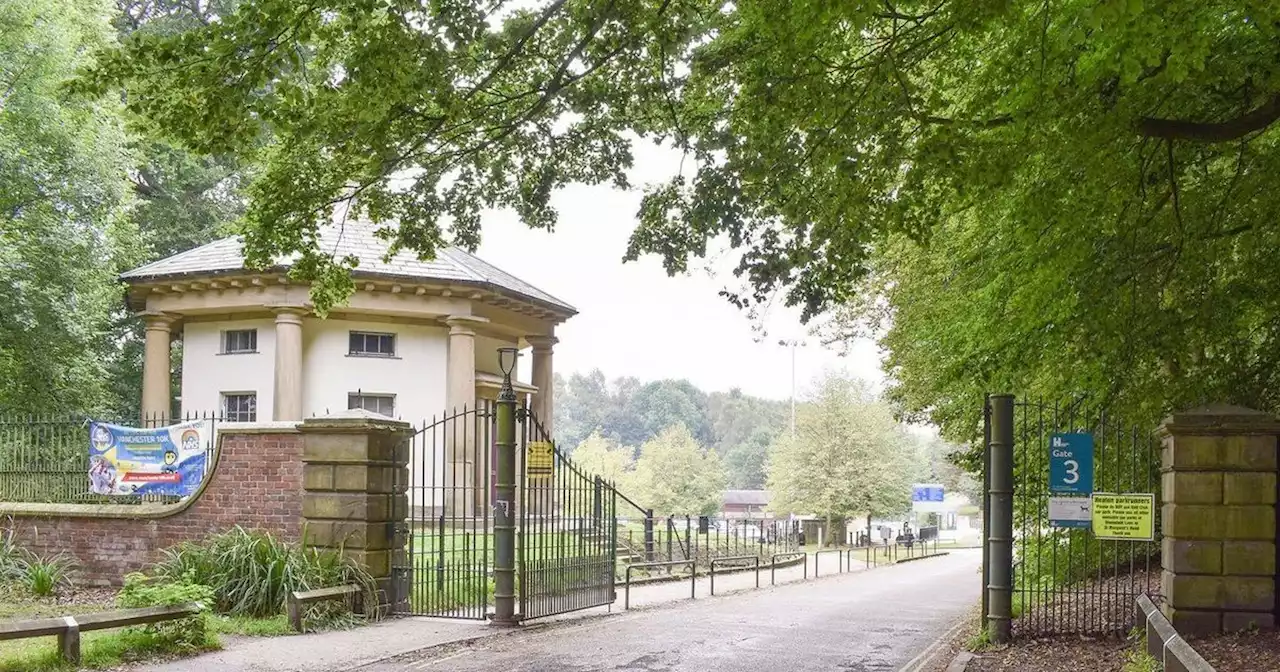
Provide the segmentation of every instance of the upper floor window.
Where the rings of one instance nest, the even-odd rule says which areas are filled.
[[[233,422],[256,422],[256,393],[223,393],[223,410],[226,421]]]
[[[382,333],[350,331],[349,350],[349,355],[390,357],[395,356],[396,335],[389,333]]]
[[[348,394],[348,409],[362,409],[390,417],[395,417],[395,395],[379,394],[352,393]]]
[[[243,329],[241,330],[227,330],[222,332],[222,354],[249,353],[257,352],[257,329]]]

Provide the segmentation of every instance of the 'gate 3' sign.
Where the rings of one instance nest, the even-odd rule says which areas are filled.
[[[1049,449],[1049,490],[1054,493],[1090,494],[1093,490],[1093,461],[1094,443],[1092,435],[1087,433],[1060,433],[1051,435]]]

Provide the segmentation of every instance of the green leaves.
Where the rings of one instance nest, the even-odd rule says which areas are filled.
[[[911,443],[895,421],[889,406],[875,400],[862,382],[849,378],[846,374],[831,372],[816,382],[816,390],[798,415],[795,437],[788,433],[780,435],[768,453],[768,488],[774,495],[769,507],[775,512],[819,515],[830,520],[869,515],[880,517],[898,514],[906,510],[910,500],[910,485],[921,465],[915,462]]]
[[[635,489],[636,499],[654,510],[656,515],[712,515],[720,511],[725,483],[725,475],[719,459],[714,451],[702,449],[683,425],[677,425],[666,429],[642,446],[630,482]]]
[[[138,233],[126,213],[131,200],[125,177],[130,157],[117,105],[108,98],[73,96],[64,86],[95,50],[111,44],[106,3],[59,0],[19,0],[0,5],[0,287],[0,381],[0,408],[11,411],[102,410],[111,404],[106,372],[118,354],[111,333],[114,315],[122,308],[116,274],[142,258]]]

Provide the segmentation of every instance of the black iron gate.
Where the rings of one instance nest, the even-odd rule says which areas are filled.
[[[1125,634],[1134,626],[1134,599],[1143,592],[1157,597],[1160,590],[1159,507],[1154,508],[1154,541],[1099,540],[1088,527],[1074,528],[1052,526],[1049,511],[1052,494],[1049,485],[1051,436],[1062,433],[1087,433],[1093,437],[1093,493],[1152,493],[1159,503],[1159,443],[1152,430],[1130,426],[1084,400],[1060,405],[1016,398],[1012,403],[1012,552],[1011,635],[1084,634]],[[1005,432],[987,426],[988,507],[998,507],[1002,478],[990,469],[992,450]],[[1002,579],[988,576],[988,585],[997,586]],[[991,399],[985,415],[991,423]],[[983,535],[1001,534],[988,528]]]
[[[615,600],[617,524],[617,495],[614,485],[581,470],[556,447],[532,411],[523,408],[517,416],[520,423],[517,462],[523,485],[519,498],[517,594],[521,621],[610,604]]]
[[[392,560],[398,598],[395,602],[396,613],[481,620],[494,616],[497,504],[503,504],[495,494],[499,415],[496,402],[482,401],[475,406],[425,422],[406,442],[410,464],[396,490],[407,494],[406,553]],[[532,412],[522,407],[515,414],[517,493],[513,514],[515,522],[517,619],[526,620],[613,603],[617,536],[616,491],[613,485],[578,468],[556,448]]]
[[[407,440],[409,451],[408,483],[402,489],[408,496],[407,539],[405,556],[395,559],[394,572],[401,594],[396,611],[407,614],[482,620],[489,616],[494,590],[492,572],[494,557],[493,523],[491,512],[490,468],[496,418],[493,402],[483,402],[427,422]]]

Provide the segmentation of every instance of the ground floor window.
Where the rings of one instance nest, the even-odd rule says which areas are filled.
[[[257,405],[256,393],[250,392],[222,393],[223,405],[223,413],[226,421],[233,422],[255,422],[257,419],[256,415]]]
[[[362,409],[390,417],[395,417],[395,395],[381,394],[370,394],[358,392],[348,394],[348,409]]]

